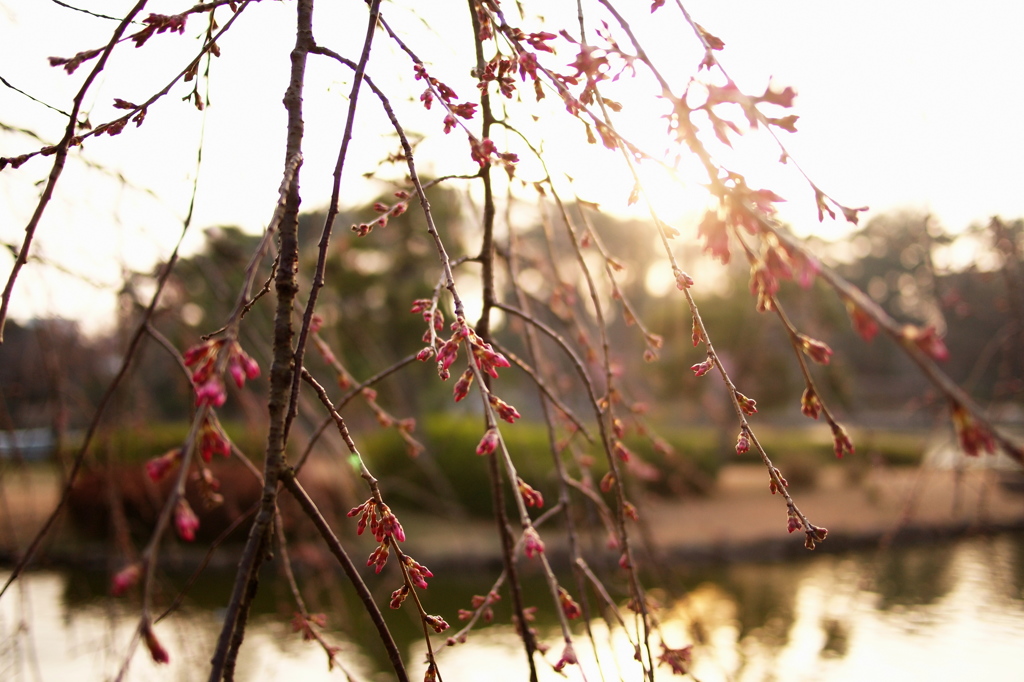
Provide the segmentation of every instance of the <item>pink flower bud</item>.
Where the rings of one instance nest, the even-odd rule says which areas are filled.
[[[488,429],[481,440],[476,449],[476,455],[488,455],[494,452],[499,442],[499,435],[496,429]]]
[[[803,335],[798,335],[802,350],[818,364],[828,365],[833,351],[828,345],[822,342]]]
[[[111,586],[111,594],[116,597],[120,596],[136,584],[141,576],[141,566],[137,561],[122,569],[113,576]]]
[[[696,377],[704,376],[707,372],[711,370],[714,365],[713,359],[709,356],[707,359],[700,363],[691,366],[691,370],[694,372]]]
[[[152,629],[152,625],[147,622],[142,627],[142,633],[143,640],[154,662],[161,664],[169,663],[170,658],[168,653],[160,643]]]
[[[527,558],[531,558],[544,552],[545,546],[536,530],[531,527],[525,530],[523,535],[524,543],[524,550]]]
[[[472,369],[467,369],[464,372],[456,383],[453,390],[455,402],[459,402],[467,396],[474,378],[474,373]]]
[[[200,521],[185,498],[180,498],[177,503],[174,514],[174,520],[176,531],[181,539],[190,542],[195,539],[195,532],[199,529]]]

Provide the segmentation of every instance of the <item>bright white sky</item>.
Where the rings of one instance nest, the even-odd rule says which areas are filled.
[[[956,231],[997,213],[1008,218],[1024,216],[1024,129],[1021,125],[1024,3],[1013,0],[967,3],[938,0],[864,0],[856,3],[744,0],[692,0],[684,4],[695,20],[727,43],[718,58],[745,92],[759,94],[770,80],[797,89],[798,134],[780,133],[793,156],[823,190],[849,206],[871,205],[872,213],[905,207],[931,211],[943,225]],[[125,174],[129,188],[71,159],[41,227],[32,253],[115,288],[122,267],[145,269],[171,251],[187,208],[202,115],[181,99],[189,90],[181,85],[151,110],[142,128],[88,142],[84,157]],[[205,226],[234,223],[256,232],[270,219],[280,178],[284,143],[282,99],[293,38],[294,2],[265,1],[248,9],[221,45],[225,55],[214,63],[201,179],[190,249],[196,249]],[[67,10],[48,0],[0,0],[0,77],[65,111],[90,66],[70,77],[46,64],[48,55],[66,56],[103,44],[114,23]],[[94,124],[113,116],[112,98],[140,101],[170,80],[197,47],[203,24],[193,17],[184,36],[155,36],[141,51],[122,45],[86,103]],[[467,100],[473,95],[466,72],[465,3],[400,1],[384,4],[384,14],[439,76]],[[316,208],[327,202],[350,75],[319,58],[312,63],[306,88],[307,148],[302,183],[305,207]],[[611,155],[579,145],[581,127],[557,124],[560,106],[550,97],[552,107],[539,123],[550,128],[544,159],[574,176],[578,193],[614,212],[630,213],[626,200],[632,184]],[[54,314],[84,320],[89,328],[104,324],[114,307],[110,288],[94,290],[80,280],[31,264],[19,278],[12,312],[15,319]],[[781,215],[803,234],[842,235],[846,225],[818,225],[811,192],[791,168],[777,165],[778,149],[749,135],[727,165],[788,199]],[[651,18],[648,0],[624,0],[622,5],[654,58],[682,91],[702,53],[671,0]],[[347,169],[343,204],[355,205],[372,196],[373,187],[358,177],[396,147],[377,102],[364,93],[359,116],[360,128]],[[408,129],[435,133],[441,126],[438,109],[427,112],[400,93],[420,93],[409,63],[378,34],[369,74],[387,87]],[[0,172],[0,240],[19,244],[50,162],[36,158],[17,171]],[[317,40],[354,59],[365,25],[362,0],[319,1]],[[624,91],[609,95],[626,105],[619,129],[650,152],[664,152],[660,103]],[[52,142],[60,138],[65,119],[0,85],[0,123],[30,128]],[[421,171],[473,172],[463,134],[426,140],[417,153]],[[705,204],[696,187],[680,188],[654,182],[650,188],[657,207],[670,222],[691,219]],[[0,156],[14,156],[37,147],[25,137],[0,132]],[[70,3],[115,15],[134,3],[123,0],[74,0]],[[575,2],[560,0],[526,4],[575,17]],[[153,0],[146,10],[171,15],[190,4]],[[576,53],[561,41],[558,54],[547,63],[563,70]],[[551,29],[534,19],[518,22],[508,1],[509,20],[531,30]],[[524,159],[519,176],[533,180],[536,167]],[[12,258],[0,253],[0,272],[5,282]]]

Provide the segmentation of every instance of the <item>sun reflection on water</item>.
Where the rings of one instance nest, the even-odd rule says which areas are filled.
[[[821,556],[798,562],[723,566],[679,578],[683,597],[653,592],[652,597],[661,603],[661,632],[672,648],[694,643],[693,677],[704,682],[746,682],[791,681],[1020,679],[1019,655],[1024,642],[1024,535],[966,539],[947,545],[840,556]],[[21,591],[11,591],[0,604],[0,669],[5,680],[106,679],[115,675],[133,634],[135,617],[131,604],[75,594],[80,576],[51,572],[29,573]],[[324,653],[291,632],[286,618],[267,612],[253,619],[236,675],[236,680],[345,679],[338,671],[328,672]],[[129,680],[188,680],[204,669],[219,626],[219,610],[194,606],[158,625],[158,633],[172,654],[172,665],[157,667],[140,651],[131,662]],[[512,626],[496,625],[470,634],[467,644],[446,649],[439,638],[439,663],[446,682],[487,679],[496,682],[519,682],[528,678],[526,661]],[[591,623],[599,661],[607,679],[639,679],[633,645],[624,631],[597,618]],[[341,662],[356,680],[392,679],[364,637],[357,645],[341,630],[327,635],[341,645]],[[538,666],[541,681],[565,679],[551,669],[563,648],[557,625],[542,618],[536,625],[549,650]],[[567,668],[568,679],[600,679],[594,649],[577,624],[574,644],[581,666]],[[423,644],[406,638],[406,663],[415,678],[423,660]]]

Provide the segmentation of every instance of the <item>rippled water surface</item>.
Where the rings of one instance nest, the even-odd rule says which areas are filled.
[[[947,544],[841,556],[824,555],[787,563],[737,564],[678,575],[663,592],[652,593],[665,607],[661,614],[663,634],[674,647],[695,642],[693,675],[703,682],[895,680],[1024,680],[1024,535],[965,539]],[[105,578],[73,572],[39,572],[30,574],[0,602],[0,680],[102,680],[117,674],[134,631],[136,614],[131,601],[112,602],[102,597]],[[342,671],[328,671],[324,653],[292,632],[284,587],[266,583],[236,675],[236,680],[346,680]],[[141,651],[132,660],[128,680],[203,680],[219,624],[216,594],[223,594],[228,577],[206,580],[210,596],[195,591],[188,606],[156,627],[173,660],[169,666],[157,666]],[[466,645],[440,650],[439,661],[445,682],[484,680],[519,682],[528,679],[524,657],[511,626],[494,625],[472,633]],[[356,608],[348,591],[316,578],[304,581],[328,616],[327,639],[342,647],[340,658],[355,680],[388,680],[394,677],[366,625],[345,626],[347,610]],[[440,613],[457,628],[456,609],[467,607],[472,594],[486,592],[493,575],[434,578],[426,595],[429,610]],[[627,633],[593,621],[598,656],[610,679],[640,680]],[[416,639],[417,627],[404,612],[388,614],[413,679],[422,679],[423,644]],[[593,649],[576,625],[576,649],[587,680],[599,680]],[[562,651],[556,623],[541,614],[536,625],[543,640],[551,644],[550,661]],[[565,679],[546,666],[541,666],[541,680]],[[569,667],[569,679],[583,679],[579,670]],[[499,610],[496,621],[507,620],[507,613]],[[672,678],[662,666],[660,679]]]

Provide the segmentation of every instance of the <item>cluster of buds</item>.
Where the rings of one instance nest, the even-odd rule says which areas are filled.
[[[543,495],[538,491],[525,482],[522,478],[517,477],[517,486],[524,503],[528,507],[533,507],[542,508],[544,505]]]
[[[403,190],[395,192],[395,197],[400,200],[391,206],[382,202],[375,202],[372,207],[374,211],[380,215],[374,220],[364,223],[354,225],[350,228],[357,236],[362,237],[367,236],[375,227],[386,228],[390,218],[399,216],[405,213],[408,208],[409,193]]]
[[[613,449],[613,455],[622,462],[628,462],[633,458],[633,454],[621,441],[617,440],[613,444],[612,451]]]
[[[797,337],[801,350],[819,364],[828,365],[833,352],[831,348],[825,343],[802,334],[798,334]]]
[[[815,390],[811,386],[807,386],[804,391],[801,398],[801,411],[804,415],[813,419],[817,419],[822,409],[822,404]]]
[[[524,550],[527,557],[531,558],[544,552],[545,548],[544,544],[536,530],[531,526],[525,530],[523,534]]]
[[[449,624],[440,616],[428,615],[424,615],[423,618],[424,622],[436,632],[434,633],[441,633],[449,628]]]
[[[558,587],[558,595],[559,605],[568,620],[572,620],[578,618],[583,614],[578,603],[574,601],[568,591],[561,587]]]
[[[855,450],[854,446],[849,436],[844,428],[839,424],[835,422],[831,422],[831,426],[833,434],[834,446],[834,451],[837,458],[842,458],[843,453],[854,454]]]
[[[517,419],[521,418],[521,414],[517,411],[515,407],[507,403],[493,394],[489,394],[488,399],[491,405],[501,419],[510,423],[514,423]]]
[[[713,357],[709,354],[704,361],[691,366],[691,369],[694,373],[696,377],[700,377],[706,374],[714,367],[715,361]]]
[[[406,554],[402,556],[402,561],[405,566],[411,582],[417,587],[421,589],[427,589],[428,585],[426,579],[434,575],[428,568],[414,560],[413,558]]]
[[[735,448],[737,454],[744,454],[748,452],[750,448],[750,443],[746,429],[739,431]]]
[[[737,404],[744,415],[751,416],[757,412],[756,401],[746,396],[738,391],[735,391],[734,394]]]
[[[185,27],[187,18],[187,14],[172,15],[170,16],[151,13],[143,22],[146,27],[130,37],[135,44],[136,48],[140,47],[155,33],[163,33],[169,31],[173,33],[183,34]]]
[[[224,434],[216,420],[210,416],[207,416],[200,429],[199,436],[199,452],[204,462],[210,462],[214,454],[219,454],[225,457],[230,456],[231,448],[230,442]]]
[[[788,511],[787,522],[787,529],[789,533],[792,533],[803,528],[803,524],[798,515],[794,507],[790,507]]]
[[[399,542],[405,541],[406,537],[403,529],[397,518],[386,504],[379,503],[372,497],[366,501],[350,510],[347,515],[351,518],[361,514],[357,526],[357,535],[361,535],[368,525],[377,542],[384,542],[389,535]]]
[[[780,470],[773,466],[770,475],[770,481],[769,488],[772,495],[782,491],[783,488],[788,488],[788,482],[782,475]]]
[[[486,596],[480,595],[474,595],[471,600],[472,610],[466,609],[459,609],[457,617],[461,620],[468,620],[473,617],[476,612],[480,611],[480,616],[485,622],[489,623],[494,619],[494,614],[491,605],[495,603],[501,599],[500,595],[496,592],[492,590]]]
[[[828,531],[826,528],[810,526],[805,532],[805,547],[809,550],[814,550],[818,544],[826,539]]]
[[[399,609],[410,593],[410,587],[406,584],[404,584],[391,594],[391,599],[388,606],[392,609]]]
[[[361,515],[357,524],[357,535],[361,535],[368,526],[379,545],[371,554],[367,561],[367,566],[375,566],[375,572],[380,573],[387,561],[389,554],[389,541],[403,542],[406,538],[404,530],[397,518],[386,504],[379,503],[372,497],[366,501],[350,510],[347,515],[351,517]]]
[[[226,400],[226,392],[220,376],[217,371],[217,359],[224,350],[228,353],[227,370],[236,384],[240,389],[244,384],[246,379],[252,380],[260,375],[260,367],[241,347],[236,340],[216,339],[204,342],[190,348],[184,354],[185,365],[193,368],[191,377],[196,390],[196,404],[220,407]]]

